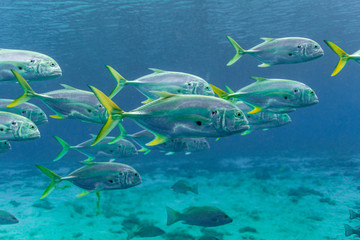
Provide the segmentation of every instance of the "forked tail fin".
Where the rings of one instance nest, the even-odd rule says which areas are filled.
[[[61,176],[60,176],[48,169],[42,166],[38,165],[35,166],[38,168],[46,175],[51,179],[51,183],[49,185],[46,189],[41,197],[41,199],[45,198],[48,195],[53,191],[58,183],[61,182]]]
[[[14,70],[11,70],[21,87],[23,88],[24,92],[21,96],[16,99],[11,103],[8,105],[6,106],[9,107],[14,107],[22,103],[26,102],[35,96],[36,94],[27,82],[19,73]]]
[[[115,69],[108,65],[105,65],[106,67],[110,72],[117,82],[117,84],[115,88],[112,91],[109,96],[110,100],[111,99],[124,87],[127,82],[127,80],[118,73]]]
[[[335,44],[329,41],[325,40],[324,41],[333,51],[339,55],[340,59],[333,72],[331,75],[332,76],[334,76],[339,73],[346,64],[351,58],[351,55],[348,54]]]
[[[227,66],[229,66],[233,64],[241,58],[246,52],[246,50],[245,50],[233,39],[229,36],[226,36],[227,38],[233,46],[235,48],[236,52],[236,53],[233,57],[227,64]]]
[[[109,116],[106,123],[104,125],[97,136],[95,140],[91,146],[93,146],[99,142],[109,134],[112,130],[114,128],[121,122],[124,117],[125,116],[123,116],[125,112],[121,109],[108,97],[102,92],[96,88],[92,86],[89,86],[90,88],[103,106],[105,107],[107,111]],[[120,129],[122,128],[121,126]]]
[[[61,152],[58,155],[53,161],[57,161],[59,160],[66,155],[71,148],[71,146],[66,142],[62,139],[60,137],[54,136],[55,139],[61,144],[63,148]]]

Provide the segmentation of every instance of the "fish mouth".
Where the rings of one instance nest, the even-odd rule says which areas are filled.
[[[59,77],[62,76],[62,70],[60,69],[58,70],[52,71],[51,76],[55,77]]]

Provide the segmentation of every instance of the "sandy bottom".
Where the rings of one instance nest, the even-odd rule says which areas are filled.
[[[59,189],[55,190],[44,200],[39,199],[49,182],[47,177],[34,168],[20,167],[20,165],[3,167],[0,173],[0,185],[2,190],[0,194],[0,209],[9,211],[19,219],[19,224],[0,226],[0,239],[54,239],[77,239],[81,240],[126,239],[127,233],[123,230],[129,226],[155,225],[165,231],[163,235],[146,239],[188,240],[199,239],[205,235],[215,237],[206,239],[260,240],[357,239],[355,235],[345,238],[344,233],[344,223],[355,227],[360,225],[360,220],[349,220],[349,209],[359,210],[360,206],[359,175],[359,156],[342,158],[321,157],[313,158],[252,158],[222,159],[213,164],[200,163],[166,164],[166,169],[161,162],[170,160],[159,160],[151,170],[140,172],[143,180],[142,184],[132,189],[102,192],[100,216],[96,216],[96,194],[90,194],[80,198],[75,196],[83,191],[75,186],[63,190]],[[223,210],[233,219],[232,223],[218,227],[206,228],[188,225],[178,222],[170,226],[166,225],[166,206],[180,211],[191,206],[215,206]],[[180,178],[199,185],[199,194],[188,193],[184,194],[176,193],[169,188]],[[65,175],[75,168],[64,167],[51,170],[61,175]],[[43,164],[51,169],[51,164]],[[66,181],[63,185],[69,185]]]

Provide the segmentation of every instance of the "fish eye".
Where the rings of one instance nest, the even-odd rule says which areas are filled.
[[[25,114],[27,112],[24,110],[23,109],[22,114]]]
[[[301,48],[301,45],[298,45],[298,48]]]
[[[7,142],[5,140],[4,145],[7,145]]]
[[[32,129],[36,128],[32,125],[31,128]]]
[[[110,153],[113,153],[115,151],[111,150],[110,149]]]
[[[288,97],[286,96],[284,96],[284,99],[288,99]]]
[[[294,54],[290,53],[287,55],[291,56]]]
[[[296,90],[295,88],[294,93],[298,92],[297,88]]]
[[[218,113],[215,109],[213,112],[212,110],[212,113],[210,114],[215,115]]]
[[[115,182],[111,179],[107,181],[110,183],[114,183]]]
[[[314,94],[314,91],[312,90],[309,92],[312,94]]]
[[[16,125],[16,122],[14,121],[11,122],[12,125]]]
[[[51,66],[55,66],[55,64],[53,63],[51,63]]]
[[[100,108],[100,109],[104,107],[100,104],[99,106],[98,104],[98,108]]]
[[[17,68],[20,70],[24,69],[20,66]]]
[[[133,175],[137,177],[138,175],[138,173],[133,173],[135,174]]]
[[[119,172],[119,176],[122,176],[123,174],[123,172]]]
[[[202,125],[201,121],[196,121],[196,123],[199,127],[200,126]]]
[[[205,89],[208,90],[211,88],[208,86],[206,86]]]
[[[30,62],[33,63],[36,61],[33,59],[31,59]]]
[[[4,131],[4,129],[2,128],[0,128],[0,131]]]
[[[313,45],[315,46],[313,47],[317,49],[318,47],[318,45]]]
[[[87,109],[87,110],[90,114],[92,111],[91,109]]]
[[[243,114],[239,111],[235,112],[235,114],[237,117],[241,117],[242,115]]]
[[[43,115],[43,113],[40,113],[40,115]]]

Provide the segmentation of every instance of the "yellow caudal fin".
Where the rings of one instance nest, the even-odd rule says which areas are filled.
[[[220,98],[228,100],[230,98],[228,93],[227,93],[219,88],[211,84],[210,85],[212,89]]]
[[[331,76],[334,76],[339,73],[346,64],[351,58],[351,55],[348,54],[335,44],[329,41],[325,40],[324,41],[335,53],[339,55],[340,59]]]
[[[227,66],[229,66],[233,64],[241,58],[246,52],[246,50],[245,50],[233,39],[229,36],[226,36],[227,38],[233,46],[235,48],[236,52],[236,53],[233,57],[227,64]]]
[[[258,106],[252,105],[254,108],[253,110],[247,113],[248,114],[254,114],[259,112],[262,111],[262,108]]]
[[[41,197],[41,199],[45,198],[48,195],[53,191],[58,183],[61,182],[61,177],[50,170],[42,166],[38,165],[35,166],[38,168],[46,175],[51,179],[51,182]]]
[[[62,139],[60,137],[54,136],[55,139],[60,143],[63,148],[62,150],[58,155],[53,161],[57,161],[59,160],[66,155],[71,148],[71,146],[66,142]]]
[[[11,70],[21,87],[23,88],[24,92],[21,96],[16,99],[11,103],[8,105],[6,106],[9,107],[14,107],[22,103],[26,102],[36,95],[34,94],[36,94],[27,82],[19,73],[14,70]]]
[[[104,106],[108,113],[109,117],[108,117],[107,121],[100,131],[92,145],[93,146],[99,142],[111,132],[114,127],[119,124],[122,120],[124,116],[123,115],[125,112],[121,109],[108,97],[102,92],[96,88],[92,86],[89,86],[90,88],[98,99],[100,103]]]
[[[127,82],[127,80],[123,77],[114,69],[110,66],[109,65],[105,65],[106,67],[110,72],[117,82],[117,84],[115,88],[112,91],[109,96],[110,100],[111,99],[124,87]]]

